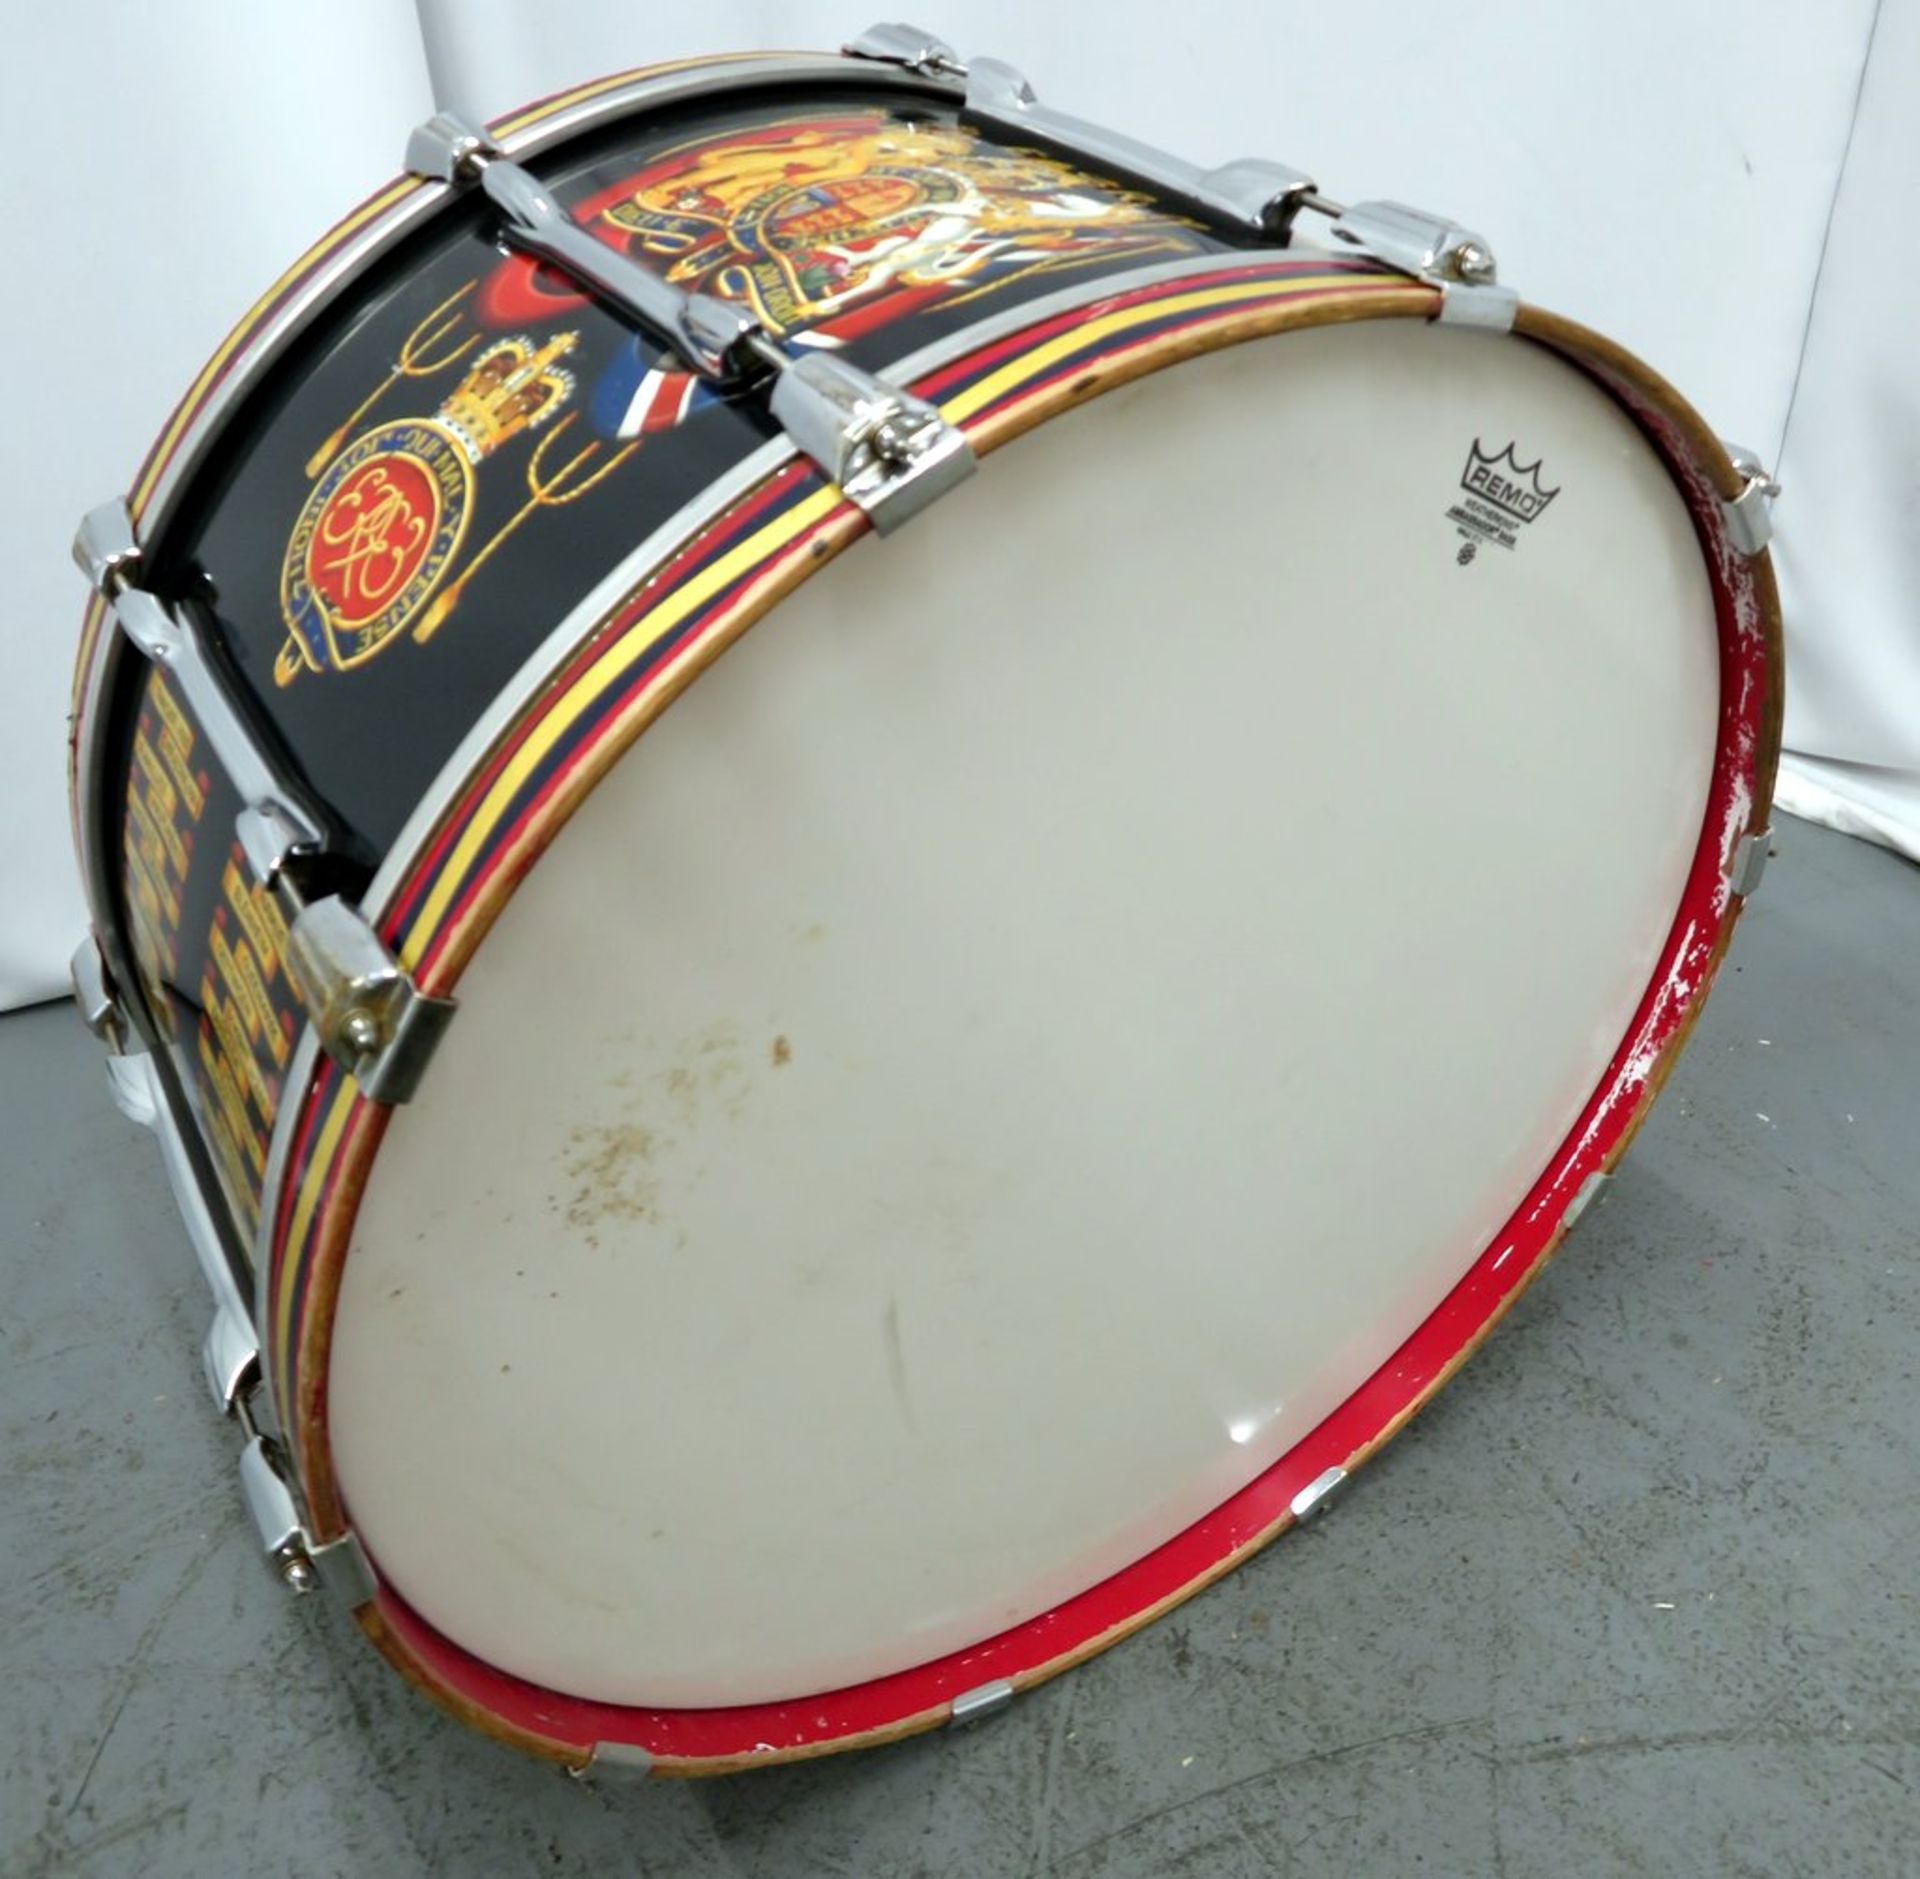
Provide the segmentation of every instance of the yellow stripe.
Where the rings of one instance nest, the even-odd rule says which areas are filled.
[[[467,868],[490,835],[492,825],[578,715],[665,634],[706,601],[836,508],[842,500],[839,490],[828,485],[732,549],[675,590],[603,654],[573,685],[558,706],[548,713],[499,776],[452,853],[408,933],[401,955],[402,966],[412,971],[455,894]]]
[[[178,439],[196,414],[204,390],[244,340],[250,337],[266,310],[295,279],[343,243],[359,229],[421,185],[418,178],[400,178],[327,233],[284,272],[247,313],[202,370],[176,410],[130,497],[136,516],[164,470]]]
[[[526,107],[507,117],[494,121],[489,129],[496,138],[514,135],[578,103],[634,83],[675,72],[742,59],[757,59],[777,56],[769,54],[722,54],[707,55],[633,69],[589,82],[537,105]]]
[[[586,704],[689,611],[830,512],[843,500],[835,487],[819,491],[674,592],[647,621],[653,629],[642,644],[635,645],[636,633],[626,634],[571,687],[562,705],[541,726],[497,781],[414,926],[401,959],[410,970],[452,893],[460,872],[484,838],[488,823]],[[276,1350],[284,1377],[290,1352],[295,1275],[319,1197],[357,1094],[355,1084],[344,1082],[310,1152],[283,1248],[276,1313]]]
[[[578,716],[619,673],[708,599],[832,510],[841,497],[829,486],[765,529],[745,540],[667,598],[605,653],[569,690],[498,777],[453,850],[404,940],[399,963],[409,971],[416,968],[476,855],[524,783]],[[1177,313],[1354,281],[1351,274],[1326,274],[1232,284],[1154,301],[1089,322],[1026,354],[940,407],[948,420],[959,422],[1012,387],[1100,339]]]
[[[280,1272],[281,1289],[276,1308],[276,1372],[284,1381],[288,1375],[295,1274],[302,1262],[299,1254],[342,1133],[357,1096],[357,1086],[349,1080],[343,1080],[311,1153],[291,1221]]]
[[[205,387],[254,329],[269,306],[300,275],[342,245],[363,227],[421,185],[419,177],[400,177],[324,235],[294,262],[250,309],[205,366],[182,401],[130,498],[136,511],[151,492],[174,447],[194,413]],[[497,123],[494,134],[503,135],[528,127],[577,102],[614,90],[639,78],[738,59],[776,56],[768,54],[711,55],[645,68],[599,80]]]
[[[294,280],[346,242],[354,234],[421,185],[421,178],[406,176],[397,179],[329,231],[287,268],[246,314],[202,370],[178,408],[131,497],[135,510],[149,495],[186,425],[191,421],[205,387],[257,325],[266,310]],[[569,105],[618,88],[643,76],[662,74],[745,56],[762,57],[771,55],[711,55],[629,72],[584,85],[543,105],[520,112],[494,126],[496,135],[505,135],[538,122]]]
[[[1082,324],[1029,351],[940,406],[950,421],[962,422],[1018,384],[1101,339],[1174,314],[1253,299],[1283,297],[1306,289],[1359,284],[1352,274],[1327,274],[1262,280],[1203,289],[1170,298],[1155,300]]]
[[[88,600],[84,615],[79,647],[76,654],[71,699],[72,714],[76,719],[85,701],[85,684],[91,670],[93,651],[105,610],[103,601],[97,594]]]

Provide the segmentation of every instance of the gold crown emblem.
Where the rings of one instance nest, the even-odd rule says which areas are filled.
[[[499,342],[485,350],[439,409],[438,418],[453,435],[474,465],[515,437],[547,421],[570,396],[576,383],[573,374],[556,363],[575,348],[578,335],[568,332],[558,334],[537,349],[532,339],[520,335]]]

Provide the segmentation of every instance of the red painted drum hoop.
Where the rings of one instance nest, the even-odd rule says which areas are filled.
[[[1256,1480],[1143,1558],[1052,1610],[964,1650],[901,1672],[797,1701],[698,1710],[616,1706],[563,1695],[497,1671],[444,1638],[383,1583],[358,1617],[381,1650],[412,1681],[475,1728],[576,1766],[613,1747],[668,1773],[718,1772],[878,1743],[946,1722],[956,1700],[994,1685],[1028,1688],[1088,1657],[1193,1594],[1292,1525],[1316,1485],[1369,1459],[1467,1359],[1557,1246],[1581,1190],[1619,1158],[1682,1047],[1742,907],[1729,885],[1736,849],[1751,829],[1765,827],[1779,738],[1779,618],[1769,564],[1741,555],[1727,533],[1722,505],[1744,487],[1721,446],[1671,389],[1610,343],[1559,319],[1523,308],[1515,332],[1552,348],[1589,375],[1632,415],[1670,470],[1694,518],[1715,598],[1722,684],[1717,747],[1699,844],[1660,960],[1602,1084],[1506,1226],[1430,1316],[1331,1416]],[[323,1099],[339,1080],[324,1068],[309,1088],[281,1198],[268,1291],[279,1307],[301,1173],[324,1147],[325,1179],[305,1225],[310,1242],[325,1245],[295,1333],[301,1381],[282,1401],[322,1540],[344,1530],[326,1453],[324,1384],[327,1328],[341,1255],[387,1112],[345,1096],[328,1141]],[[1109,356],[1110,371],[1068,387],[1056,381],[962,422],[982,454],[1070,402],[1199,351],[1273,331],[1363,318],[1431,316],[1431,292],[1366,276],[1287,303],[1254,306],[1212,327]],[[790,466],[689,542],[675,564],[689,580],[713,548],[770,508],[814,497],[819,510],[762,565],[737,604],[676,653],[669,698],[781,596],[864,530],[864,520],[805,469]],[[1033,349],[1041,334],[1030,328],[923,378],[913,389],[938,403],[990,365]],[[448,991],[484,925],[418,963],[426,989]],[[503,872],[517,883],[565,818],[565,808],[513,849]],[[1302,271],[1296,261],[1223,269],[1219,280],[1243,283]],[[1054,334],[1109,311],[1119,296],[1048,323]],[[621,625],[618,612],[579,655],[595,657]],[[425,849],[416,872],[435,868],[448,848],[444,838]],[[410,880],[392,901],[402,915],[421,898]],[[296,1352],[275,1344],[275,1375],[283,1381]],[[645,725],[611,734],[610,762]],[[1186,280],[1147,293],[1194,295]]]

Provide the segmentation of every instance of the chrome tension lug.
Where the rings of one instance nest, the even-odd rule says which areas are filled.
[[[260,1355],[257,1337],[251,1322],[222,1305],[217,1307],[202,1346],[203,1371],[209,1390],[223,1412],[232,1413],[238,1403],[252,1391],[261,1379]]]
[[[1009,1680],[1001,1679],[977,1687],[954,1698],[950,1705],[949,1726],[962,1727],[977,1723],[1006,1710],[1012,1701],[1016,1691]]]
[[[303,1595],[318,1589],[318,1575],[312,1561],[307,1532],[276,1448],[254,1423],[249,1392],[236,1398],[232,1407],[245,1436],[239,1464],[241,1486],[248,1511],[270,1565],[290,1591]]]
[[[696,354],[704,370],[713,378],[728,379],[751,373],[757,363],[750,349],[751,342],[764,336],[763,324],[742,306],[704,293],[685,294],[685,306],[679,317],[679,327],[687,347]]]
[[[1335,1495],[1342,1490],[1348,1479],[1347,1470],[1337,1466],[1327,1469],[1293,1496],[1289,1504],[1295,1523],[1302,1523],[1325,1512]]]
[[[131,1029],[96,936],[90,931],[73,953],[70,963],[70,977],[74,1000],[89,1031],[116,1056],[126,1052],[132,1040]]]
[[[1333,222],[1330,233],[1336,241],[1366,254],[1397,271],[1441,289],[1441,323],[1510,331],[1518,310],[1518,293],[1498,283],[1496,259],[1486,238],[1445,218],[1393,201],[1368,201],[1346,207]]]
[[[1318,184],[1310,174],[1274,160],[1248,158],[1236,160],[1203,173],[1198,184],[1206,197],[1218,203],[1234,220],[1277,240],[1284,240],[1299,209],[1318,195]]]
[[[317,1543],[302,1519],[295,1491],[277,1443],[258,1426],[252,1401],[259,1388],[257,1376],[253,1385],[235,1398],[231,1409],[245,1436],[239,1466],[243,1495],[268,1563],[289,1591],[301,1597],[325,1588],[351,1610],[371,1601],[377,1590],[377,1580],[363,1547],[350,1529],[331,1542]]]
[[[389,1105],[410,1100],[456,1008],[456,1001],[421,994],[358,909],[336,894],[303,905],[288,926],[287,965],[323,1049],[353,1075],[367,1099]]]
[[[950,45],[923,29],[901,22],[883,22],[873,25],[841,47],[845,55],[899,66],[920,76],[965,78],[969,70]]]
[[[317,853],[321,846],[317,831],[288,809],[286,805],[272,799],[244,808],[236,818],[236,835],[252,875],[264,886],[272,886],[288,863],[299,856]]]
[[[1725,446],[1734,469],[1746,484],[1740,495],[1721,504],[1727,531],[1737,552],[1751,559],[1767,547],[1772,537],[1771,505],[1781,492],[1781,484],[1767,471],[1757,453],[1747,447],[1729,442]]]
[[[96,507],[84,517],[74,543],[74,560],[107,602],[119,631],[149,662],[169,673],[244,806],[236,821],[236,832],[255,878],[269,885],[291,854],[323,849],[326,837],[318,821],[301,807],[256,739],[191,616],[138,584],[142,561],[141,545],[125,502],[117,499]]]
[[[602,1776],[632,1779],[645,1778],[653,1771],[654,1759],[648,1751],[638,1745],[603,1741],[593,1745],[584,1764],[567,1769],[568,1776],[582,1784],[591,1785]]]
[[[770,410],[799,447],[868,516],[877,533],[889,534],[973,472],[977,460],[963,432],[946,421],[934,406],[830,354],[812,353],[787,363],[773,383]]]
[[[137,575],[141,558],[141,548],[126,498],[117,496],[92,508],[82,519],[72,545],[73,559],[92,587],[109,599]]]
[[[454,113],[439,113],[414,129],[407,142],[404,169],[427,180],[456,183],[473,180],[492,153],[492,146],[485,135]]]
[[[1294,213],[1318,191],[1314,180],[1303,171],[1267,159],[1242,159],[1208,170],[1117,132],[1041,104],[1028,80],[1015,66],[984,57],[968,64],[962,119],[1013,139],[1056,150],[1167,198],[1241,237],[1283,242]]]
[[[1570,1232],[1590,1210],[1602,1202],[1611,1186],[1612,1176],[1604,1171],[1594,1171],[1587,1176],[1576,1191],[1562,1215],[1561,1228],[1563,1233]]]
[[[1773,831],[1770,826],[1747,834],[1736,846],[1729,871],[1730,892],[1744,899],[1750,897],[1759,887],[1772,851]]]
[[[129,584],[128,574],[120,569],[110,591],[102,588],[123,632],[142,654],[156,664],[172,666],[179,660],[185,646],[186,633],[170,608],[149,592]]]
[[[1039,102],[1034,88],[1024,73],[1008,62],[991,58],[975,58],[967,68],[966,108],[969,114],[990,121],[1018,121],[1021,117],[1034,112]]]

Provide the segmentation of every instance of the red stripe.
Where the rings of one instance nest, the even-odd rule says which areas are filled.
[[[300,1408],[301,1393],[307,1381],[302,1372],[300,1352],[308,1320],[307,1293],[314,1267],[314,1254],[329,1219],[339,1181],[354,1160],[354,1147],[374,1107],[356,1092],[310,1217],[306,1241],[296,1250],[298,1262],[293,1278],[297,1289],[293,1303],[287,1347],[279,1353],[285,1367],[282,1389],[295,1418],[287,1426],[297,1440],[304,1431],[305,1418]],[[343,1071],[337,1081],[347,1080]]]
[[[496,834],[481,867],[470,878],[442,920],[440,929],[420,960],[420,976],[427,977],[477,896],[495,877],[503,865],[524,865],[511,859],[526,828],[617,725],[636,697],[686,661],[715,628],[734,615],[740,604],[772,574],[790,565],[842,510],[838,508],[784,547],[779,556],[758,568],[745,584],[716,599],[709,611],[681,641],[669,659],[634,678],[603,717],[593,736],[584,740],[550,775],[503,832]]]
[[[276,1395],[284,1426],[293,1429],[293,1348],[298,1342],[302,1299],[296,1295],[289,1317],[289,1335],[285,1349],[276,1344],[280,1319],[278,1304],[288,1260],[300,1263],[306,1247],[292,1247],[287,1244],[295,1198],[305,1174],[319,1116],[334,1085],[331,1062],[322,1058],[301,1097],[302,1111],[298,1118],[276,1201],[266,1277],[269,1308],[267,1326]],[[304,1273],[296,1270],[291,1279],[304,1290]]]
[[[1148,286],[1066,312],[1035,327],[1025,329],[912,386],[919,395],[932,398],[957,375],[975,377],[997,360],[1118,309],[1273,270],[1278,283],[1304,271],[1320,271],[1317,263],[1263,263]],[[432,885],[433,876],[477,804],[546,713],[529,716],[487,762],[414,867],[414,886],[397,902],[383,930],[396,943]],[[700,536],[649,582],[648,607],[720,552],[782,493],[793,476],[811,473],[808,465],[791,465],[732,514],[737,525],[724,537]],[[550,709],[606,645],[646,608],[630,607],[593,638],[546,688],[544,696]],[[1073,371],[1078,362],[1067,362],[1047,378],[1014,388],[1000,401],[966,421],[974,429],[990,414]],[[1346,285],[1297,292],[1287,297],[1307,301],[1351,291]],[[1121,357],[1147,341],[1145,337],[1115,351]],[[1201,318],[1217,316],[1222,310],[1210,309]]]
[[[915,388],[923,397],[938,398],[963,382],[982,376],[1006,358],[1027,351],[1072,328],[1136,305],[1234,282],[1270,278],[1278,288],[1301,274],[1337,271],[1351,273],[1356,279],[1325,290],[1299,291],[1289,297],[1305,300],[1334,292],[1349,292],[1377,271],[1349,263],[1268,261],[1241,264],[1120,292],[1063,313],[1050,320],[1020,330],[916,382]],[[1380,285],[1408,284],[1396,276],[1381,276]],[[1258,306],[1264,302],[1254,298],[1240,305]]]
[[[658,573],[645,577],[644,589],[579,647],[557,674],[544,685],[539,702],[494,749],[414,865],[410,884],[397,899],[382,929],[390,943],[397,943],[432,885],[435,873],[477,806],[514,755],[578,679],[632,621],[644,616],[659,600],[724,551],[801,478],[815,473],[807,463],[790,463],[775,474],[707,530],[696,535]]]
[[[190,429],[215,394],[247,356],[256,337],[332,258],[347,241],[377,225],[379,217],[349,229],[371,204],[392,189],[398,178],[389,181],[360,201],[325,235],[310,264],[289,282],[271,301],[251,316],[221,344],[230,349],[223,363],[199,391],[178,403],[162,427],[134,479],[135,487],[170,464],[185,442]],[[404,195],[389,206],[389,212],[406,199]]]
[[[977,429],[990,419],[1028,402],[1050,388],[1084,373],[1090,363],[1087,352],[1072,353],[1038,378],[1024,380],[965,421],[968,431]],[[1254,298],[1225,309],[1209,309],[1203,317],[1182,324],[1149,326],[1126,338],[1103,341],[1097,357],[1103,365],[1152,348],[1167,332],[1202,328],[1244,311],[1273,305],[1274,299]],[[1341,286],[1292,292],[1276,297],[1291,305],[1350,295],[1350,288]],[[925,387],[917,383],[912,389],[926,396]]]

